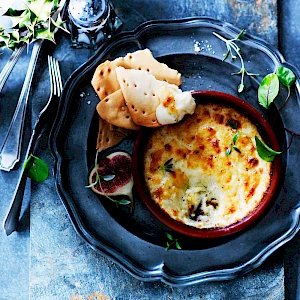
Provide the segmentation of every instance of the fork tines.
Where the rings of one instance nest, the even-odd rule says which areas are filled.
[[[62,82],[59,64],[58,62],[59,61],[54,58],[50,56],[48,56],[48,62],[50,79],[51,89],[51,95],[55,95],[59,97],[60,97],[62,90],[63,87]]]

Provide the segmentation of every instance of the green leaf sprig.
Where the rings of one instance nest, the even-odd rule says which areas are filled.
[[[259,104],[268,109],[278,95],[279,91],[280,83],[286,87],[288,91],[286,99],[277,111],[273,123],[273,127],[280,110],[285,106],[290,97],[292,85],[296,82],[296,77],[292,70],[283,66],[279,66],[275,72],[266,75],[261,82],[258,91],[258,98]],[[229,40],[214,32],[213,34],[226,43],[227,51],[224,55],[223,61],[225,61],[230,55],[233,62],[238,56],[242,64],[239,72],[231,74],[241,74],[241,82],[238,87],[238,93],[242,92],[245,88],[244,81],[244,74],[249,75],[256,76],[260,74],[247,73],[244,64],[244,60],[241,54],[241,50],[235,42],[241,38],[245,30],[243,30],[233,39],[229,39]],[[267,161],[273,161],[276,155],[282,154],[289,149],[292,143],[294,136],[300,136],[300,134],[292,131],[286,128],[283,128],[292,135],[289,145],[284,151],[279,152],[272,149],[265,144],[262,140],[255,136],[257,152],[261,158]],[[232,142],[226,151],[226,157],[230,154],[234,145]],[[238,129],[233,127],[231,128]]]
[[[172,158],[168,160],[164,163],[164,165],[158,168],[161,170],[166,171],[166,172],[175,173],[172,169],[173,168],[173,164],[172,162],[173,158]]]
[[[243,35],[245,30],[243,29],[235,38],[231,39],[227,39],[220,35],[215,32],[213,32],[214,35],[226,43],[227,52],[224,55],[223,61],[225,61],[230,55],[231,61],[235,61],[235,59],[239,58],[241,63],[241,67],[239,71],[235,73],[230,74],[233,75],[241,75],[241,80],[239,85],[238,86],[238,93],[242,93],[245,88],[244,79],[245,75],[252,76],[257,76],[260,74],[250,73],[246,70],[244,61],[240,47],[236,44],[236,41],[241,39]]]
[[[288,90],[286,98],[282,105],[278,108],[277,112],[273,121],[273,127],[274,127],[276,119],[281,109],[285,106],[289,99],[291,94],[291,86],[296,82],[296,77],[292,70],[286,67],[282,66],[278,66],[276,72],[266,75],[262,81],[258,90],[258,96],[259,102],[264,108],[268,109],[270,105],[276,98],[278,96],[280,83],[284,85]],[[273,150],[266,145],[259,139],[256,136],[256,142],[257,150],[259,154],[264,160],[269,161],[273,161],[276,155],[282,154],[289,149],[292,143],[294,136],[300,136],[300,134],[292,131],[286,128],[283,128],[292,135],[290,142],[286,149],[282,152],[278,152]]]
[[[296,77],[293,71],[283,66],[278,66],[276,72],[268,74],[265,76],[260,84],[258,91],[258,96],[259,102],[264,108],[268,109],[270,105],[276,98],[279,92],[279,83],[281,83],[288,89],[288,93],[286,98],[284,102],[278,110],[279,111],[284,107],[290,97],[291,88],[295,81]]]
[[[12,24],[7,28],[0,27],[0,48],[8,48],[14,50],[24,43],[28,45],[38,39],[46,39],[55,43],[54,34],[57,28],[59,28],[67,32],[65,25],[60,16],[60,12],[66,0],[27,0],[23,9],[18,10],[11,8],[6,4],[0,4],[3,11],[2,16],[8,17]]]
[[[31,154],[24,163],[23,168],[26,175],[28,177],[32,180],[37,182],[41,182],[45,181],[48,177],[49,170],[47,165],[44,161],[37,157]]]
[[[255,136],[256,146],[257,151],[259,156],[264,160],[268,162],[272,162],[275,158],[278,155],[283,153],[281,152],[275,151],[269,147],[257,136]]]
[[[262,81],[259,87],[258,92],[258,100],[260,105],[267,109],[277,96],[279,91],[279,81],[278,76],[274,73],[265,76]]]
[[[173,246],[175,246],[176,249],[181,250],[182,250],[182,249],[179,243],[180,238],[174,238],[171,234],[166,232],[167,239],[168,239],[166,243],[166,246],[165,250],[167,251]]]
[[[236,142],[238,139],[240,133],[238,131],[234,136],[231,143],[227,149],[226,152],[226,156],[229,156],[231,154],[232,150],[233,148],[236,152],[241,153],[241,150],[236,146]]]

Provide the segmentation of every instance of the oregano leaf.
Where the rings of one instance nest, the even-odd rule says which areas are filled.
[[[131,203],[129,200],[125,199],[122,199],[118,201],[118,204],[123,205],[127,205]]]
[[[178,241],[176,241],[176,247],[179,251],[180,250],[182,249]]]
[[[225,154],[226,152],[226,156],[229,156],[231,152],[231,147],[230,147],[226,150]]]
[[[258,98],[259,102],[264,108],[268,109],[269,105],[272,103],[278,94],[279,90],[279,80],[277,74],[272,73],[267,75],[263,78],[263,79],[259,87],[258,92]]]
[[[239,135],[239,133],[236,133],[233,138],[233,144],[235,145]]]
[[[173,238],[171,234],[166,232],[167,237],[169,240],[173,240]]]
[[[115,175],[114,174],[110,174],[108,175],[104,175],[100,177],[105,181],[109,181],[114,179],[115,177]]]

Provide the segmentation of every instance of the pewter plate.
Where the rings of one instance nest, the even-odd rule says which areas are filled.
[[[238,43],[242,51],[247,71],[261,74],[256,77],[245,77],[246,90],[239,95],[236,91],[241,77],[230,75],[240,69],[240,60],[223,62],[223,56],[226,51],[226,45],[212,33],[216,32],[228,38],[234,38],[241,30],[227,23],[208,18],[189,18],[180,20],[151,21],[143,24],[134,31],[121,33],[102,44],[93,57],[73,73],[65,84],[60,109],[51,138],[52,149],[56,159],[56,180],[58,192],[79,235],[94,249],[118,264],[135,277],[144,281],[161,281],[171,285],[182,286],[207,281],[231,279],[250,271],[259,266],[268,256],[295,236],[300,227],[300,200],[298,179],[300,162],[299,158],[300,140],[295,138],[289,150],[282,155],[282,161],[285,173],[281,191],[273,204],[268,211],[255,226],[237,234],[225,238],[212,240],[202,240],[179,236],[164,226],[153,217],[135,193],[135,209],[133,215],[127,207],[117,207],[105,198],[99,197],[87,188],[89,172],[93,166],[96,152],[95,147],[98,128],[98,121],[95,109],[98,102],[97,96],[90,84],[95,69],[101,63],[140,49],[149,48],[158,60],[181,72],[183,79],[182,90],[214,90],[229,93],[239,97],[253,105],[271,122],[277,110],[286,97],[286,90],[282,88],[274,106],[266,111],[257,103],[257,89],[262,78],[282,64],[292,69],[299,79],[299,71],[287,63],[279,52],[262,40],[246,35]],[[288,103],[277,119],[274,129],[283,150],[290,143],[291,135],[285,131],[284,127],[300,133],[300,124],[297,119],[300,111],[299,102],[299,80],[297,80]],[[131,154],[135,138],[133,134],[117,146],[102,153],[103,157],[112,151],[123,149]],[[172,249],[166,251],[166,231],[180,239],[182,250]]]

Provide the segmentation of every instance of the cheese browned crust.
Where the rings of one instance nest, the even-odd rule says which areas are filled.
[[[263,198],[270,185],[272,167],[271,163],[263,160],[258,156],[255,145],[255,136],[260,136],[257,127],[245,116],[233,108],[211,103],[197,105],[195,112],[192,116],[186,117],[184,121],[177,124],[164,126],[154,131],[147,146],[144,158],[146,184],[153,200],[168,214],[174,219],[191,226],[199,228],[216,228],[229,226],[246,217],[250,212],[254,210]],[[161,168],[171,158],[171,173]],[[226,153],[227,148],[231,148],[231,153]]]

